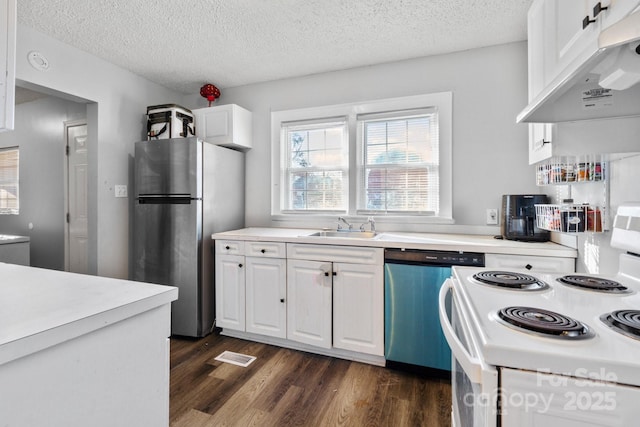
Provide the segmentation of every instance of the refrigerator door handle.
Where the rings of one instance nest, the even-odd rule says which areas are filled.
[[[144,195],[137,198],[139,204],[190,204],[194,200],[198,200],[193,198],[188,195]]]

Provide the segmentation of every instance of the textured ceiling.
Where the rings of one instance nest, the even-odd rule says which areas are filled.
[[[499,44],[526,39],[526,13],[533,0],[188,0],[18,0],[18,22],[116,64],[148,79],[186,94],[197,93],[203,83],[212,83],[221,88],[350,68]]]

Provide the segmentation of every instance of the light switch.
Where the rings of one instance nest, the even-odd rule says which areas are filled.
[[[117,198],[126,198],[127,196],[127,185],[116,185],[114,186],[115,196]]]

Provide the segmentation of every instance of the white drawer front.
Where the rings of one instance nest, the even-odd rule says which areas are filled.
[[[286,243],[280,242],[246,242],[245,250],[247,256],[263,257],[274,258],[286,258]]]
[[[312,244],[287,244],[287,250],[288,258],[292,259],[313,260],[332,262],[340,262],[362,264],[371,264],[382,265],[384,257],[382,248],[349,246],[314,245]]]
[[[490,268],[516,269],[543,272],[554,272],[558,273],[567,272],[575,272],[575,258],[569,258],[551,257],[518,255],[493,254],[485,254],[485,267]]]
[[[225,240],[216,240],[215,247],[217,255],[218,254],[244,255],[245,251],[245,241]]]

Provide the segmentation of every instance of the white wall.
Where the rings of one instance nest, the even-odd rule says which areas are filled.
[[[51,97],[47,97],[15,106],[15,131],[0,133],[0,147],[18,146],[20,151],[19,168],[19,183],[20,213],[16,215],[0,215],[0,231],[5,234],[30,236],[30,260],[32,266],[54,269],[64,270],[64,226],[65,222],[64,191],[64,147],[65,143],[64,128],[64,121],[83,119],[86,115],[86,105]],[[30,222],[34,228],[29,228]]]
[[[579,257],[577,261],[577,271],[596,274],[614,275],[619,269],[619,256],[623,251],[610,247],[611,231],[601,233],[582,233],[578,235],[578,241]],[[640,154],[636,154],[609,162],[609,207],[610,219],[612,224],[618,206],[626,202],[640,202],[640,189],[638,185],[640,181]],[[640,150],[640,136],[638,146]]]
[[[246,225],[251,226],[268,226],[273,224],[270,215],[270,158],[271,154],[270,113],[274,111],[346,103],[446,91],[453,91],[453,212],[456,226],[411,226],[396,223],[395,228],[416,231],[439,231],[494,234],[500,233],[498,227],[485,226],[485,208],[500,208],[502,194],[536,192],[533,167],[528,166],[527,141],[527,125],[515,123],[515,117],[527,102],[527,44],[522,42],[449,54],[390,63],[322,74],[224,89],[218,102],[224,104],[235,103],[253,112],[253,147],[247,154]],[[199,108],[207,106],[207,101],[198,94],[185,97],[184,104],[186,108]],[[334,223],[316,225],[332,228]]]
[[[98,275],[123,278],[128,277],[129,200],[124,198],[115,199],[113,186],[118,183],[132,185],[131,162],[134,141],[144,139],[146,106],[180,102],[182,95],[146,80],[118,67],[22,25],[17,25],[16,78],[27,87],[48,88],[59,94],[67,94],[89,102],[87,109],[89,140],[89,244],[90,248],[89,261],[90,270]],[[27,56],[30,51],[38,51],[48,59],[50,67],[47,71],[39,71],[28,65]]]

